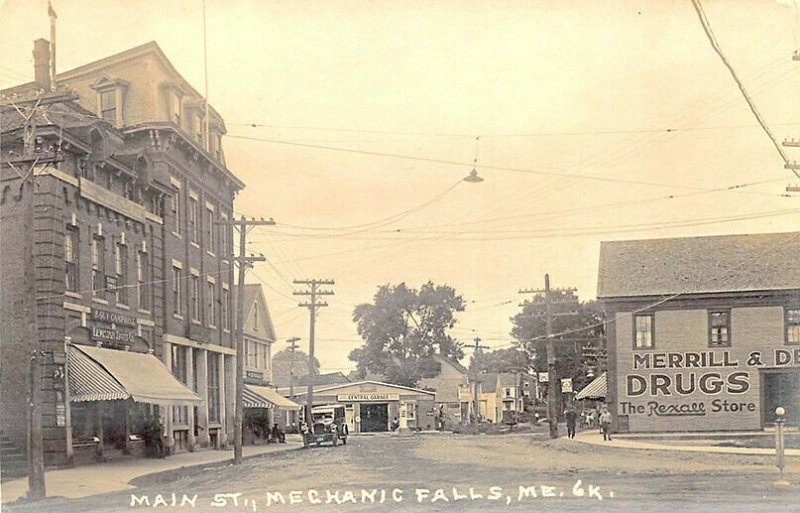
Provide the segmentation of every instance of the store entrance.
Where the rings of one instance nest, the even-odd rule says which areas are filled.
[[[762,372],[762,425],[774,425],[776,418],[775,409],[780,406],[786,410],[785,420],[787,425],[796,426],[800,425],[800,369],[776,371],[771,370]]]
[[[383,432],[388,431],[389,420],[388,403],[366,403],[360,405],[361,428],[360,432]]]

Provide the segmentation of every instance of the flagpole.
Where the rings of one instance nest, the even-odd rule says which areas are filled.
[[[51,91],[56,90],[56,22],[57,16],[50,2],[48,0],[48,15],[50,19],[50,31],[51,51],[50,72],[51,76],[50,85]]]
[[[204,120],[203,145],[205,150],[209,151],[210,147],[209,142],[209,120],[208,85],[208,70],[207,47],[206,9],[206,0],[203,0],[202,4],[203,8],[203,44],[204,66],[204,103],[205,113]]]

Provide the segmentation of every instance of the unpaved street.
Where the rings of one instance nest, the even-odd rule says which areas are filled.
[[[301,450],[246,461],[242,466],[200,470],[189,475],[142,479],[135,493],[120,493],[74,501],[52,499],[37,505],[15,507],[13,511],[49,511],[85,513],[162,510],[173,511],[336,511],[341,513],[371,511],[491,512],[496,511],[612,511],[616,512],[673,511],[797,511],[800,506],[798,486],[784,489],[774,487],[776,473],[770,457],[717,455],[616,449],[561,439],[554,441],[533,441],[531,436],[462,436],[438,435],[405,437],[380,435],[352,437],[346,446]],[[789,481],[800,481],[800,462],[790,459]]]

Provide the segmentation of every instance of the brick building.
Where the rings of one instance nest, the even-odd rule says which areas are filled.
[[[219,114],[204,105],[203,97],[178,74],[155,42],[58,74],[51,83],[48,42],[35,42],[36,81],[3,91],[2,114],[3,153],[0,180],[0,286],[2,290],[0,413],[3,435],[24,451],[31,343],[26,338],[26,284],[35,281],[37,333],[43,355],[43,415],[46,463],[68,464],[85,452],[130,452],[137,439],[133,432],[157,414],[169,452],[226,445],[232,441],[235,364],[232,306],[233,265],[231,228],[216,223],[232,218],[233,198],[244,184],[227,169],[220,141],[226,130]],[[24,212],[30,196],[20,182],[29,168],[34,169],[34,227],[26,225]],[[32,239],[33,259],[25,259],[25,240]]]
[[[775,423],[775,407],[782,406],[787,410],[787,425],[800,425],[800,258],[800,233],[760,234],[607,242],[601,244],[599,271],[598,297],[608,312],[608,383],[607,400],[619,432],[759,430]]]

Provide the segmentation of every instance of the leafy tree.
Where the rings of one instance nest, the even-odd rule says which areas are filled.
[[[482,372],[502,373],[509,372],[526,372],[532,368],[532,362],[529,354],[518,348],[508,348],[485,352],[479,350],[474,352],[470,360],[469,370],[471,375],[476,375]]]
[[[553,317],[552,326],[554,337],[556,371],[558,378],[573,378],[573,390],[579,390],[591,380],[592,370],[596,376],[605,369],[604,347],[605,349],[604,328],[605,313],[595,301],[580,302],[567,291],[551,292]],[[511,319],[513,326],[511,334],[516,339],[516,347],[528,355],[534,369],[543,372],[547,370],[546,343],[546,309],[543,296],[536,296],[530,301],[525,301],[522,306],[522,310]]]
[[[367,372],[382,374],[388,382],[409,386],[416,386],[421,378],[431,374],[430,357],[435,354],[458,360],[464,356],[461,344],[446,332],[456,324],[455,313],[464,310],[464,301],[452,287],[428,282],[418,290],[409,287],[404,283],[393,285],[389,284],[380,286],[371,303],[367,303],[356,306],[352,317],[365,344],[350,353],[349,359],[357,363],[359,376],[364,376]]]
[[[308,365],[309,355],[301,350],[295,350],[294,354],[288,349],[284,349],[275,354],[272,359],[273,380],[273,384],[279,387],[288,387],[290,384],[290,373],[293,369],[296,384],[299,377],[308,375]],[[314,374],[319,376],[320,364],[316,357],[314,359]]]

